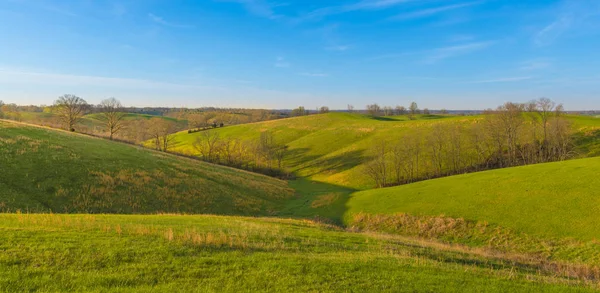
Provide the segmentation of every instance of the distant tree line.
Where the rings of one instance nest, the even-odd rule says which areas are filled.
[[[430,129],[408,132],[398,141],[381,141],[371,148],[370,158],[364,165],[365,173],[371,178],[377,187],[382,187],[402,184],[439,177],[477,171],[539,163],[565,160],[573,155],[574,145],[572,138],[572,131],[568,120],[563,117],[563,107],[548,99],[544,98],[524,104],[507,103],[493,110],[487,110],[483,118],[472,123],[443,121],[432,125]]]

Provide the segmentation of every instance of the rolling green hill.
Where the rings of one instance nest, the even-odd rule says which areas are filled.
[[[293,172],[302,177],[308,177],[316,181],[358,189],[370,188],[373,184],[365,175],[363,169],[363,162],[368,150],[375,142],[383,139],[392,140],[409,131],[414,131],[423,127],[428,128],[438,123],[454,121],[454,122],[469,123],[479,118],[472,116],[418,115],[416,120],[409,121],[406,116],[388,117],[373,117],[359,114],[339,113],[330,113],[319,115],[314,115],[226,127],[215,130],[223,137],[243,139],[257,139],[263,131],[271,131],[277,140],[289,145],[289,154],[285,160],[285,165]],[[200,133],[189,134],[185,132],[180,132],[175,136],[173,147],[169,150],[189,155],[197,155],[192,145]]]
[[[426,233],[431,232],[433,238],[441,238],[448,241],[481,246],[491,246],[507,250],[540,254],[554,258],[600,264],[600,246],[597,241],[600,237],[597,225],[600,217],[600,158],[583,159],[495,170],[435,179],[396,187],[356,192],[349,197],[345,219],[348,225],[361,227],[361,229],[429,237]]]
[[[574,270],[566,270],[558,263],[543,263],[507,255],[491,255],[484,252],[385,235],[346,232],[337,228],[308,221],[279,219],[212,216],[134,216],[112,215],[0,214],[0,291],[61,292],[348,292],[593,292],[597,285],[577,278]]]
[[[584,240],[600,239],[600,232],[595,227],[600,218],[600,158],[583,159],[494,170],[436,179],[395,187],[357,192],[353,194],[347,204],[350,214],[361,212],[382,214],[407,213],[418,215],[461,217],[467,219],[485,221],[529,233],[547,236],[572,237]]]
[[[289,146],[289,152],[283,164],[298,176],[329,184],[362,190],[372,188],[374,183],[365,173],[365,160],[371,156],[370,151],[379,141],[400,142],[406,134],[427,136],[436,125],[466,125],[477,124],[483,116],[418,115],[416,120],[408,120],[407,116],[375,117],[360,114],[340,113],[327,113],[329,114],[314,115],[220,128],[214,131],[224,138],[234,138],[242,140],[257,139],[263,131],[270,131],[277,140]],[[600,155],[600,119],[581,116],[568,116],[578,135],[576,141],[579,155],[583,157]],[[198,155],[197,151],[193,148],[193,144],[202,133],[193,133],[181,132],[175,135],[171,150],[188,155]]]
[[[260,175],[169,155],[133,146],[66,132],[0,121],[0,210],[7,211],[17,210],[37,212],[44,211],[75,213],[198,213],[260,215],[270,215],[281,209],[287,199],[293,196],[293,192],[286,182]]]

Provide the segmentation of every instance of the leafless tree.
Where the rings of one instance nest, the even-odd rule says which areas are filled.
[[[372,178],[378,188],[385,187],[387,184],[388,169],[386,160],[387,146],[386,141],[381,141],[376,144],[372,150],[372,159],[364,165],[366,175]]]
[[[319,108],[319,113],[323,114],[324,113],[328,113],[330,111],[329,108],[330,107],[324,106],[323,106]]]
[[[123,111],[122,103],[114,98],[110,98],[102,101],[98,107],[100,111],[100,119],[104,122],[105,126],[109,133],[109,139],[113,140],[114,135],[125,127],[125,118],[127,114]]]
[[[213,131],[203,131],[193,144],[194,149],[199,153],[202,159],[209,162],[218,163],[219,161],[219,155],[221,143],[221,139],[218,133]]]
[[[381,111],[381,107],[378,104],[374,103],[376,104],[371,104],[366,106],[367,111],[369,115],[376,116],[380,115]]]
[[[350,104],[348,104],[347,107],[349,113],[353,113],[354,111],[354,106]]]
[[[403,106],[397,106],[395,107],[396,115],[405,115],[407,112],[406,108]]]
[[[389,116],[393,115],[394,112],[392,107],[388,106],[384,106],[383,109],[384,116]]]
[[[65,94],[57,99],[54,104],[56,113],[57,113],[60,120],[67,129],[71,131],[75,131],[74,126],[78,122],[88,109],[89,107],[85,100],[77,96],[69,94]]]
[[[410,106],[409,107],[410,114],[415,115],[415,114],[419,114],[420,112],[418,106],[416,102],[411,102]]]

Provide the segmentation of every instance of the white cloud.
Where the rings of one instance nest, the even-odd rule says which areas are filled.
[[[494,44],[496,41],[487,41],[483,42],[474,42],[461,45],[440,48],[432,50],[428,57],[426,57],[426,63],[435,63],[442,60],[454,57],[471,53],[484,49]]]
[[[284,57],[277,57],[274,66],[278,68],[286,68],[291,67],[291,63],[287,62]]]
[[[445,12],[458,9],[467,7],[477,5],[482,3],[482,1],[477,1],[473,2],[467,2],[433,8],[416,11],[404,14],[398,15],[391,19],[398,20],[406,20],[420,18],[428,17]]]
[[[328,74],[316,72],[312,73],[314,72],[307,72],[305,73],[301,73],[299,74],[303,76],[316,77],[327,77],[330,75]]]
[[[535,60],[530,60],[522,63],[519,69],[522,70],[526,71],[539,70],[550,68],[552,65],[550,62],[543,59],[533,59]]]
[[[166,26],[177,28],[193,28],[193,26],[188,25],[176,24],[169,22],[165,20],[162,17],[154,15],[153,13],[149,13],[148,16],[153,22]]]
[[[569,16],[565,16],[556,20],[539,31],[534,37],[534,43],[539,46],[543,46],[548,45],[552,43],[569,29],[573,22],[572,18]]]
[[[326,50],[335,51],[345,51],[351,48],[347,45],[335,45],[333,46],[326,47]]]
[[[516,82],[520,81],[529,80],[533,78],[534,77],[528,76],[525,76],[521,77],[515,77],[499,78],[495,79],[483,80],[469,82],[467,83],[472,83],[476,84],[481,83],[495,83],[512,82]]]

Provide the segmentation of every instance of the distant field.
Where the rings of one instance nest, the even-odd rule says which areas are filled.
[[[600,158],[583,159],[495,170],[436,179],[396,187],[363,191],[352,194],[346,204],[348,208],[345,219],[351,226],[355,216],[361,213],[375,215],[395,215],[405,213],[418,216],[442,216],[486,223],[531,236],[547,239],[569,239],[586,244],[578,250],[582,254],[562,255],[566,258],[590,261],[600,264],[600,245],[596,242],[600,235],[597,225],[600,219]],[[568,245],[560,242],[547,242],[548,253],[562,253],[549,248],[568,250]],[[456,236],[453,240],[465,243],[472,241],[469,237]],[[514,245],[519,246],[522,239],[511,239]]]
[[[286,182],[268,177],[169,155],[128,145],[66,132],[22,125],[0,121],[0,211],[45,211],[73,213],[157,213],[164,212],[263,215],[270,215],[283,208],[287,199],[293,196],[293,191]]]
[[[561,271],[544,264],[497,255],[491,256],[483,252],[390,236],[346,232],[336,228],[305,221],[279,219],[203,216],[141,216],[0,214],[0,291],[71,292],[89,291],[100,292],[178,292],[182,291],[205,292],[348,292],[352,291],[401,292],[427,291],[433,292],[591,292],[598,287],[592,283],[585,283],[562,276]]]
[[[416,133],[424,136],[430,133],[432,128],[439,123],[455,123],[460,126],[469,123],[476,123],[482,116],[418,115],[416,120],[408,120],[407,116],[375,117],[360,114],[340,113],[321,114],[271,121],[226,127],[215,130],[220,136],[245,140],[258,138],[261,132],[271,131],[276,139],[289,145],[289,153],[285,161],[285,166],[299,176],[326,183],[356,189],[368,189],[373,187],[373,182],[364,172],[364,161],[370,156],[369,151],[372,146],[382,140],[399,142],[406,133]],[[591,156],[600,155],[600,119],[587,116],[568,116],[578,133],[578,156]],[[180,132],[176,135],[171,151],[192,155],[198,155],[192,146],[201,133]]]
[[[32,112],[19,112],[21,116],[21,121],[29,123],[45,125],[51,125],[54,127],[60,127],[58,118],[54,113]],[[106,131],[104,122],[101,119],[101,114],[89,114],[82,117],[77,124],[78,131],[84,131],[98,133],[103,133]],[[124,120],[130,122],[141,120],[148,120],[154,118],[158,118],[173,122],[177,124],[179,129],[187,128],[187,121],[163,116],[158,116],[143,114],[131,113],[127,113]],[[82,126],[85,129],[81,129]]]

